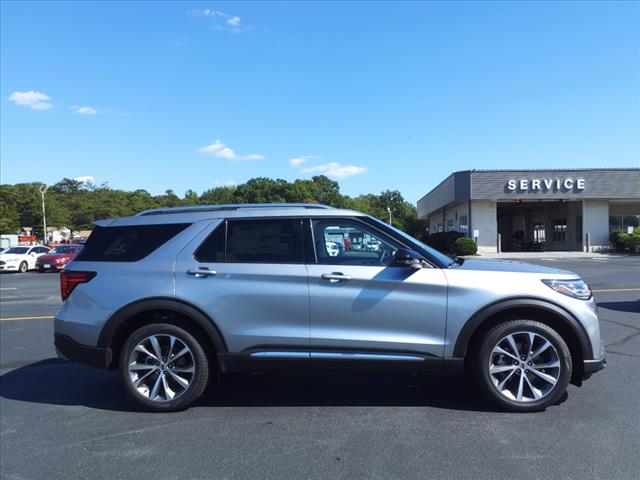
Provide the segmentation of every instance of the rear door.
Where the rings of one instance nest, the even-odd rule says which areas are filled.
[[[308,348],[309,333],[308,288],[302,237],[302,220],[298,218],[259,218],[215,222],[194,239],[178,256],[175,270],[176,296],[200,308],[212,318],[220,330],[230,351],[236,352],[248,349],[275,350],[279,348]]]
[[[311,220],[317,263],[308,265],[310,297],[310,343],[313,355],[322,358],[358,358],[353,352],[361,352],[363,358],[378,358],[365,352],[386,354],[414,352],[427,356],[443,356],[446,318],[447,282],[442,269],[429,267],[417,270],[407,267],[391,266],[395,250],[401,245],[399,241],[354,218],[319,218]],[[337,254],[325,245],[336,240],[342,245]],[[397,355],[398,359],[407,360],[407,356]]]

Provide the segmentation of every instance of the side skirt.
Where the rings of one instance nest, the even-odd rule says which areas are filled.
[[[248,350],[236,353],[222,353],[217,355],[221,373],[256,372],[328,371],[371,372],[412,372],[438,374],[451,374],[462,373],[464,368],[463,359],[453,358],[447,359],[414,353],[394,352],[342,352],[281,350]]]

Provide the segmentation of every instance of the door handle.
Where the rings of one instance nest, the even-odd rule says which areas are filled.
[[[201,277],[214,276],[218,273],[216,271],[208,269],[209,268],[201,268],[199,269],[191,269],[187,270],[187,274],[192,276]]]
[[[351,280],[351,276],[345,275],[339,272],[332,272],[334,273],[326,274],[322,274],[320,279],[327,280],[331,283],[335,283],[347,281]]]

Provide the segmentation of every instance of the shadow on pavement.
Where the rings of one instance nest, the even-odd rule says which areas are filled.
[[[600,302],[597,304],[599,308],[601,308],[618,311],[634,313],[640,313],[640,300],[635,301],[629,301],[607,302]]]
[[[495,411],[462,376],[429,376],[406,374],[343,374],[337,373],[271,374],[240,374],[225,376],[219,383],[213,382],[195,406],[202,407],[238,407],[339,406],[421,406],[470,411]],[[49,359],[15,369],[0,376],[0,394],[3,398],[29,402],[56,405],[81,405],[93,408],[116,411],[141,411],[136,405],[127,399],[117,371],[98,370],[56,359]]]

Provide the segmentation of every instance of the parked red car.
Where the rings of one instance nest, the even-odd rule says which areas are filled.
[[[36,265],[37,271],[41,273],[47,271],[57,271],[63,269],[65,265],[69,263],[80,251],[84,247],[81,245],[76,245],[72,244],[70,245],[59,245],[52,249],[48,253],[37,258]]]

